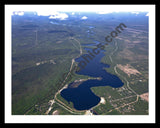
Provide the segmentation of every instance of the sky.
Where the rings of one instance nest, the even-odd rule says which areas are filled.
[[[98,12],[102,14],[106,13],[117,12],[134,12],[138,11],[139,12],[147,12],[149,10],[150,6],[154,6],[152,5],[5,5],[7,6],[11,6],[10,9],[12,11],[37,11],[39,15],[51,15],[57,11],[62,11],[75,12],[79,11],[78,12],[90,11],[91,12]]]
[[[71,12],[73,16],[75,13],[76,12],[95,12],[99,14],[105,14],[115,12],[130,12],[138,14],[140,12],[148,12],[151,6],[155,6],[153,5],[7,5],[5,6],[9,9],[6,9],[10,11],[11,15],[13,15],[13,13],[22,16],[24,14],[23,11],[35,11],[40,16],[51,16],[48,18],[53,19],[57,19],[64,20],[68,18],[68,15],[63,12]],[[85,16],[80,19],[85,20],[88,18]],[[149,14],[145,15],[148,16],[149,16]],[[17,12],[14,11],[19,11]]]

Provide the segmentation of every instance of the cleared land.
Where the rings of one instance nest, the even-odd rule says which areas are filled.
[[[124,72],[130,77],[131,74],[136,75],[137,74],[141,74],[138,70],[134,69],[131,65],[127,64],[125,65],[117,64],[117,67],[123,71]]]
[[[140,97],[148,102],[149,102],[149,93],[143,93],[145,94],[141,94]]]

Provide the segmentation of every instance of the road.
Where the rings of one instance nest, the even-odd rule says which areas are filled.
[[[54,97],[54,101],[57,101],[54,103],[56,103],[60,106],[64,108],[66,110],[72,113],[77,114],[82,114],[80,113],[84,111],[78,111],[74,109],[74,110],[68,106],[58,99],[57,100],[57,96],[63,89],[67,88],[68,85],[66,84],[64,87],[59,90],[58,91],[55,95]],[[73,37],[68,38],[74,40],[77,42],[78,42],[80,53],[79,55],[74,58],[72,58],[72,62],[70,68],[70,69],[67,75],[63,81],[61,85],[62,87],[63,85],[67,79],[68,77],[71,73],[73,67],[74,61],[75,63],[75,58],[77,58],[81,56],[82,54],[82,49],[81,44],[78,40]],[[52,107],[53,104],[51,104],[46,112],[47,115],[50,111],[51,111]],[[75,44],[72,45],[75,47]]]
[[[112,57],[114,53],[118,50],[117,41],[115,39],[114,42],[116,48],[111,52],[109,56],[111,63],[113,63],[113,61]]]
[[[114,67],[114,70],[117,75],[123,77],[124,80],[126,81],[128,89],[132,91],[135,95],[139,96],[129,85],[129,83],[127,79],[123,76],[118,73],[116,67],[117,69],[117,63]],[[113,57],[113,55],[118,49],[117,41],[115,40],[114,39],[115,48],[111,54],[109,56],[111,62],[113,63],[112,55]]]
[[[127,88],[135,94],[135,95],[130,96],[118,99],[116,99],[110,102],[114,102],[126,99],[131,98],[135,96],[137,96],[137,99],[135,101],[128,103],[126,103],[121,106],[114,108],[114,109],[119,110],[117,109],[127,106],[125,105],[129,105],[137,102],[139,98],[139,95],[129,86],[129,82],[128,81],[125,77],[118,73],[117,68],[117,63],[114,67],[114,70],[117,75],[122,77],[126,82],[126,84]],[[70,112],[71,113],[77,114],[81,114],[81,112],[87,112],[85,113],[91,115],[91,113],[90,112],[85,110],[83,111],[78,111],[72,108],[71,108],[58,99],[57,100],[57,96],[63,89],[67,88],[68,85],[66,84],[64,87],[59,90],[58,91],[55,95],[54,98],[55,103],[62,107],[66,110]],[[71,39],[76,41],[79,45],[80,54],[79,55],[74,58],[72,58],[72,61],[69,72],[68,73],[61,85],[62,87],[63,85],[67,79],[71,72],[75,61],[75,58],[76,58],[82,55],[82,50],[81,45],[79,41],[73,37]],[[111,52],[109,56],[111,63],[113,63],[113,61],[112,57],[114,54],[118,49],[117,41],[115,40],[114,39],[115,49],[114,48],[113,52]],[[53,105],[52,103],[46,112],[47,115],[49,112],[50,110],[51,112],[52,106]],[[96,106],[94,106],[95,109],[95,107],[99,106],[99,104]],[[112,110],[108,111],[111,112],[113,110],[112,108]],[[73,45],[75,45],[74,43]]]
[[[118,73],[116,67],[117,69],[117,64],[115,67],[114,65],[114,70],[116,74],[122,77],[123,77],[124,81],[125,80],[127,84],[126,84],[128,89],[132,91],[135,95],[139,95],[129,86],[129,83],[127,79],[123,76]]]
[[[114,102],[126,99],[131,98],[135,96],[138,98],[134,101],[123,105],[115,108],[113,109],[119,110],[117,109],[127,106],[125,105],[129,105],[137,102],[139,98],[139,96],[130,86],[128,81],[125,77],[118,73],[117,68],[117,63],[114,67],[114,71],[117,75],[122,77],[126,82],[126,84],[127,88],[135,94],[135,95],[130,96],[118,99],[113,100],[110,102]],[[113,55],[118,49],[117,41],[115,40],[114,39],[115,48],[111,54],[109,56],[111,63],[113,63],[112,55],[113,57]],[[108,111],[110,112],[113,110]]]
[[[125,103],[124,105],[114,108],[117,110],[120,108],[124,107],[131,104],[138,102],[139,96],[138,94],[137,97],[135,101],[129,103]]]

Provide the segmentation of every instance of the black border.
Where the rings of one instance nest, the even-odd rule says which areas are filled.
[[[4,19],[4,20],[1,20],[2,24],[4,30],[1,29],[1,35],[2,33],[4,34],[1,39],[3,39],[4,45],[4,49],[2,51],[4,50],[4,68],[3,66],[4,74],[4,86],[0,86],[2,87],[1,91],[1,100],[3,104],[1,110],[1,119],[0,126],[3,127],[9,127],[17,125],[17,124],[18,123],[5,123],[5,90],[5,5],[10,5],[19,4],[14,1],[10,2],[12,3],[2,3],[1,1],[0,7],[1,11],[1,15]],[[97,123],[95,124],[93,123],[95,127],[97,124],[108,125],[110,127],[115,126],[113,127],[118,127],[122,126],[127,128],[132,126],[133,127],[143,127],[141,126],[147,127],[151,127],[156,128],[160,127],[160,126],[159,111],[160,110],[156,109],[160,107],[156,107],[159,105],[157,100],[158,94],[158,86],[156,86],[155,91],[156,89],[155,100],[156,104],[155,113],[156,118],[155,123],[137,123],[139,124],[133,123],[115,123],[117,124],[109,123]],[[138,0],[140,1],[133,1],[139,3],[137,4],[133,4],[136,5],[142,4],[145,5],[155,5],[156,9],[155,11],[156,15],[155,22],[155,29],[156,33],[155,38],[157,43],[158,41],[159,42],[157,37],[158,29],[158,23],[160,23],[158,12],[159,12],[158,10],[160,6],[160,4],[158,0],[146,1],[144,2],[148,2],[144,4],[143,1]],[[51,123],[47,125],[48,126],[60,124],[64,126],[66,126],[66,124],[72,124],[74,126],[75,124],[79,126],[86,125],[84,126],[88,126],[88,124],[93,124],[91,123]],[[18,127],[24,127],[24,124],[25,124],[26,127],[33,126],[34,126],[40,123],[38,123],[32,124],[34,123],[32,123],[22,123],[18,124]],[[115,4],[125,4],[130,5],[131,3],[126,3],[132,1],[119,1],[119,2]],[[43,123],[39,125],[42,127],[46,127],[46,124],[47,123]],[[113,2],[114,1],[108,1],[107,0],[108,4],[114,4],[109,2]],[[67,3],[65,4],[72,4],[67,1],[66,1]],[[156,56],[156,53],[157,49],[156,49],[155,54]],[[155,55],[155,59],[156,61],[156,57]],[[155,75],[156,77],[156,73],[155,71]],[[23,2],[22,6],[24,4]],[[156,42],[155,44],[157,46]],[[27,4],[29,5],[28,2]],[[43,4],[45,3],[40,3]],[[49,4],[44,4],[47,5]],[[20,3],[19,5],[21,5]],[[156,64],[155,67],[156,68]],[[156,71],[156,69],[154,70]],[[156,81],[156,78],[155,79]]]

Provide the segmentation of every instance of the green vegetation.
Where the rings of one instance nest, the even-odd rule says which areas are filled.
[[[83,44],[91,44],[95,41],[98,41],[102,43],[106,43],[105,38],[120,22],[124,22],[128,28],[117,36],[114,41],[108,44],[105,48],[104,56],[101,61],[102,63],[109,64],[111,68],[105,68],[106,71],[119,77],[124,82],[124,86],[120,88],[112,88],[108,86],[98,87],[91,88],[93,92],[100,97],[104,97],[106,102],[93,107],[93,111],[100,115],[119,115],[123,114],[128,115],[140,115],[140,114],[144,115],[148,114],[148,103],[140,98],[137,101],[137,96],[142,94],[148,92],[148,45],[147,20],[143,21],[137,19],[135,24],[132,19],[125,18],[121,18],[113,13],[113,17],[105,15],[101,16],[97,15],[89,14],[90,18],[84,21],[73,18],[69,20],[51,20],[44,16],[12,16],[12,115],[44,115],[49,108],[51,106],[52,108],[48,114],[51,115],[55,112],[60,115],[72,115],[83,114],[86,112],[81,112],[74,110],[72,103],[68,103],[58,92],[56,99],[55,98],[56,93],[66,85],[76,80],[92,78],[90,76],[76,75],[74,68],[77,64],[76,62],[72,65],[72,61],[80,55],[80,46],[76,39],[81,43],[83,54],[87,53],[82,45]],[[142,74],[132,74],[129,76],[123,71],[118,68],[116,64],[127,65],[127,63]],[[54,99],[56,101],[52,106],[50,104],[49,101]],[[68,74],[70,72],[71,64],[73,67],[72,73]],[[67,110],[67,106],[73,110]],[[93,48],[96,46],[88,46],[87,47]],[[138,27],[135,25],[141,25]]]
[[[148,114],[148,102],[140,99],[139,97],[137,101],[137,99],[136,95],[140,95],[144,93],[148,92],[148,44],[147,40],[140,42],[141,38],[140,36],[139,39],[137,37],[135,41],[137,41],[138,40],[138,43],[130,43],[116,39],[116,42],[112,42],[111,44],[106,47],[106,51],[105,52],[106,56],[102,58],[102,62],[110,65],[110,68],[105,68],[107,72],[116,75],[124,82],[124,86],[120,88],[114,88],[116,89],[109,87],[96,87],[92,88],[93,92],[100,97],[104,97],[106,101],[106,104],[99,104],[101,105],[95,107],[93,110],[100,114],[109,114],[113,115],[114,113],[118,115],[118,114],[122,114],[131,115],[129,114],[138,115],[144,115]],[[132,74],[129,76],[123,71],[118,68],[117,64],[125,65],[129,63],[132,67],[140,72],[140,74]],[[121,39],[123,36],[123,39],[127,38],[134,35],[130,35],[130,33],[126,33],[128,34],[121,36]],[[143,34],[142,32],[142,36],[146,36]],[[141,32],[137,33],[138,34]]]

